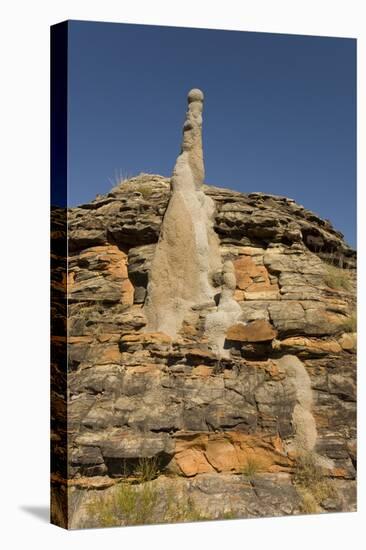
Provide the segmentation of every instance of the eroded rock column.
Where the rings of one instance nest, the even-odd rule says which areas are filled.
[[[296,402],[292,417],[292,421],[294,429],[294,436],[289,449],[299,452],[309,452],[314,449],[317,437],[317,433],[315,421],[312,412],[313,399],[310,378],[305,367],[298,357],[293,355],[284,355],[278,362],[281,369],[283,369],[287,377],[287,383],[295,390]]]
[[[159,239],[152,263],[144,311],[148,321],[147,331],[161,331],[175,337],[186,315],[192,306],[213,303],[214,289],[211,282],[213,273],[221,269],[221,259],[218,238],[213,229],[213,220],[215,209],[214,201],[205,195],[202,189],[204,177],[204,167],[202,145],[202,125],[203,93],[196,88],[188,93],[188,109],[183,128],[183,137],[181,151],[173,170],[171,196],[164,218]]]
[[[209,313],[206,318],[205,328],[205,332],[208,339],[209,347],[220,357],[230,357],[230,351],[224,349],[225,340],[228,328],[240,318],[242,313],[240,306],[233,297],[236,286],[236,280],[234,266],[232,261],[228,260],[224,262],[222,274],[222,287],[219,304],[215,311]]]

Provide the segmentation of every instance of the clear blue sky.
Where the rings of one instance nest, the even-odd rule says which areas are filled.
[[[121,24],[71,21],[69,27],[69,206],[91,201],[97,193],[107,193],[116,174],[133,175],[143,171],[170,176],[179,149],[188,89],[200,87],[205,93],[204,120],[204,149],[207,183],[247,192],[259,191],[288,196],[332,222],[355,247],[356,219],[356,40],[348,39]]]

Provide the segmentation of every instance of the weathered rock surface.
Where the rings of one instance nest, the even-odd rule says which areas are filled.
[[[244,475],[213,474],[207,473],[186,479],[179,477],[173,478],[162,475],[157,479],[146,484],[128,487],[127,490],[131,500],[131,494],[142,495],[143,505],[139,507],[139,513],[135,514],[123,509],[115,516],[114,525],[130,525],[190,521],[202,521],[213,519],[256,518],[254,517],[292,515],[301,513],[301,499],[287,474],[261,474],[251,478]],[[120,485],[112,484],[104,490],[89,488],[87,491],[83,490],[83,485],[79,484],[70,490],[70,508],[72,512],[71,529],[101,527],[101,519],[93,510],[111,509],[111,501],[125,494]],[[346,495],[352,503],[355,495]],[[90,514],[90,508],[94,513]],[[143,513],[148,510],[148,514]]]
[[[216,230],[219,235],[222,261],[231,261],[234,267],[234,287],[229,293],[237,307],[237,319],[224,329],[224,356],[211,348],[206,321],[220,309],[220,296],[225,287],[219,273],[212,283],[217,295],[217,302],[192,304],[177,335],[146,331],[147,321],[143,306],[162,219],[169,200],[170,184],[169,179],[145,174],[123,183],[106,196],[69,212],[70,257],[69,262],[69,440],[72,447],[69,475],[116,479],[133,469],[139,458],[157,457],[165,471],[191,480],[200,479],[212,494],[211,503],[218,503],[225,496],[222,506],[228,506],[230,492],[224,489],[224,479],[241,486],[235,515],[242,517],[280,513],[298,513],[299,497],[291,480],[291,472],[295,469],[293,450],[297,440],[296,425],[300,424],[304,409],[295,387],[279,359],[288,354],[301,358],[311,389],[311,422],[305,421],[310,430],[314,452],[328,461],[330,476],[344,482],[338,486],[343,509],[354,509],[355,503],[350,501],[348,485],[355,476],[355,361],[356,335],[345,331],[354,310],[355,255],[332,228],[289,200],[257,194],[246,195],[217,188],[204,187],[216,204]],[[320,248],[315,249],[301,233],[303,227],[314,227],[322,235],[331,236],[336,252],[348,268],[340,270],[350,279],[350,289],[332,288],[327,282],[327,264]],[[247,457],[252,453],[261,463],[260,468],[268,473],[261,489],[239,484],[239,477],[230,477],[245,469]],[[199,491],[202,507],[209,506],[214,518],[220,507],[202,500],[205,492]],[[281,471],[286,473],[286,489],[292,496],[286,501]]]
[[[277,333],[274,329],[272,325],[267,321],[262,319],[263,320],[255,320],[245,325],[243,324],[237,324],[230,327],[227,332],[226,335],[227,340],[231,341],[244,342],[251,342],[272,341],[276,337]]]
[[[162,495],[169,485],[178,500],[190,494],[202,517],[246,517],[301,513],[303,502],[295,482],[298,460],[302,453],[312,453],[336,492],[320,510],[355,510],[356,461],[356,396],[355,251],[346,245],[341,234],[325,221],[286,198],[256,193],[245,194],[202,184],[201,99],[195,90],[189,103],[181,153],[172,179],[146,173],[123,182],[106,195],[68,211],[68,407],[69,477],[76,509],[72,526],[89,525],[91,520],[85,511],[97,488],[101,499],[116,491],[121,479],[133,477],[141,460],[155,462],[157,479],[151,482]],[[62,296],[55,308],[53,339],[62,353],[66,343],[64,322],[66,281],[62,277],[55,248],[53,287]],[[66,422],[54,435],[56,463],[64,464],[61,442],[66,430]],[[157,506],[151,521],[168,521],[170,514]],[[62,410],[67,395],[53,401]],[[64,232],[55,215],[55,234]],[[181,210],[179,222],[181,233],[177,234],[177,210]],[[55,369],[55,386],[63,375]]]

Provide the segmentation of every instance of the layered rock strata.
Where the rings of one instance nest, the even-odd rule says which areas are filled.
[[[97,489],[99,500],[118,491],[121,483],[136,479],[142,462],[155,464],[155,480],[147,482],[164,496],[168,485],[178,499],[189,494],[204,517],[250,517],[304,512],[304,497],[297,483],[300,456],[311,454],[333,488],[317,504],[319,510],[355,510],[356,415],[355,253],[331,225],[287,198],[254,193],[245,194],[203,184],[201,133],[202,96],[195,90],[190,96],[182,148],[172,179],[146,173],[121,183],[104,196],[69,211],[68,316],[68,394],[69,488],[73,527],[92,525],[88,504]],[[164,521],[163,513],[156,504],[150,521]],[[66,481],[53,479],[56,486]]]

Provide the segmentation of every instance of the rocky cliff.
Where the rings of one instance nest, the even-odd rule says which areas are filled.
[[[243,193],[204,184],[200,137],[202,97],[194,91],[189,100],[182,150],[171,179],[146,173],[122,182],[105,195],[68,211],[68,448],[69,526],[76,527],[235,517],[245,517],[355,510],[356,412],[355,253],[331,224],[287,198],[259,193]],[[54,474],[54,486],[66,486],[60,475]]]

